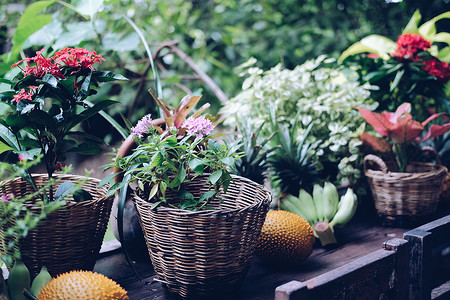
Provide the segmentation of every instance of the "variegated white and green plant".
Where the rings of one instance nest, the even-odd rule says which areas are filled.
[[[370,85],[360,85],[355,74],[351,70],[333,67],[334,60],[321,56],[314,60],[311,60],[291,70],[285,68],[280,64],[269,70],[265,71],[254,66],[257,60],[252,59],[241,66],[242,74],[245,78],[241,92],[224,105],[222,111],[227,117],[224,124],[233,125],[238,120],[248,119],[256,128],[264,123],[261,136],[270,136],[273,131],[270,127],[270,107],[275,106],[276,122],[279,126],[292,127],[294,120],[298,117],[296,136],[301,137],[305,132],[309,124],[313,124],[308,140],[314,152],[314,159],[318,161],[317,168],[323,178],[334,180],[355,180],[361,176],[360,165],[361,156],[359,148],[361,144],[358,137],[364,130],[364,121],[353,108],[357,106],[375,108],[376,104],[370,100]],[[268,147],[277,146],[269,143]]]

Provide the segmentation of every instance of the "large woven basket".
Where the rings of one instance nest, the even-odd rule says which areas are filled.
[[[246,275],[271,201],[272,195],[266,188],[248,179],[233,175],[233,180],[226,194],[220,193],[221,201],[217,200],[209,205],[215,209],[195,212],[164,207],[151,208],[152,204],[135,195],[134,200],[149,252],[158,279],[170,292],[175,293],[184,298],[219,295],[230,292],[238,288]],[[208,190],[207,176],[195,178],[186,188],[196,197]]]
[[[447,171],[445,167],[441,165],[438,159],[436,164],[414,162],[408,165],[405,172],[401,172],[391,171],[390,164],[383,161],[380,157],[371,154],[364,157],[364,171],[369,183],[377,213],[382,223],[389,226],[399,226],[408,227],[415,226],[430,220],[436,211],[439,201],[442,183]]]
[[[69,181],[75,183],[85,181],[82,188],[90,193],[94,199],[76,203],[72,201],[63,207],[53,212],[34,229],[28,233],[27,237],[20,240],[19,245],[23,262],[29,269],[33,277],[39,272],[42,266],[46,266],[52,276],[72,270],[92,270],[97,259],[108,223],[114,196],[104,197],[108,189],[96,187],[101,180],[74,175],[57,175],[53,176],[59,179],[58,183]],[[2,193],[12,193],[17,197],[21,197],[34,191],[30,184],[21,178],[17,178],[3,183],[0,188]],[[48,179],[47,174],[34,174],[33,178],[37,186],[43,185]],[[32,200],[24,205],[29,209],[36,209]],[[0,239],[4,238],[2,230],[0,228]],[[58,184],[53,188],[56,190]]]

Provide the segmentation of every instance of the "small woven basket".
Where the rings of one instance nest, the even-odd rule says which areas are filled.
[[[34,229],[29,232],[26,238],[20,240],[19,245],[22,259],[33,277],[38,274],[42,266],[46,266],[50,274],[54,277],[59,274],[73,270],[92,270],[94,266],[103,241],[104,236],[108,223],[114,196],[104,197],[108,189],[96,187],[101,180],[74,175],[61,175],[55,174],[54,177],[58,179],[58,183],[54,187],[55,191],[61,182],[70,181],[74,183],[85,182],[82,188],[91,194],[93,199],[76,203],[72,201],[66,205],[50,214]],[[18,198],[35,191],[30,184],[21,178],[17,178],[0,184],[1,193],[12,193]],[[37,187],[41,186],[47,182],[48,175],[34,173],[33,177]],[[32,211],[37,209],[32,200],[24,205]],[[3,230],[0,229],[0,239],[4,239]],[[0,248],[1,252],[6,250]]]
[[[208,205],[215,209],[195,212],[165,207],[151,208],[152,204],[135,195],[134,200],[149,252],[158,280],[171,292],[185,298],[219,295],[232,291],[239,287],[246,275],[272,198],[271,194],[266,188],[243,177],[234,176],[226,194],[221,192],[220,197],[223,201],[215,200]],[[186,189],[196,197],[208,190],[207,176],[201,176],[190,182]]]
[[[389,167],[389,163],[385,163],[380,157],[371,154],[364,157],[364,171],[369,183],[377,213],[380,218],[383,225],[392,226],[411,227],[430,220],[436,211],[439,201],[442,183],[447,171],[445,167],[441,165],[436,152],[436,164],[415,162],[408,165],[405,172],[398,172],[394,171]]]

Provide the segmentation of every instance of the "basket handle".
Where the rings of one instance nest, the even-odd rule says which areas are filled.
[[[373,162],[378,168],[380,170],[384,173],[387,173],[389,170],[385,162],[379,157],[373,154],[369,154],[364,157],[363,165],[364,163],[364,170],[366,170],[373,169],[369,167],[369,162]]]
[[[427,152],[431,153],[434,157],[436,162],[436,165],[440,166],[442,164],[440,158],[440,157],[438,153],[435,148],[434,148],[430,146],[427,146],[423,147],[412,156],[411,159],[412,160],[416,157],[421,153]]]

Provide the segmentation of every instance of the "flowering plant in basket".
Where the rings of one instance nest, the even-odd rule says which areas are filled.
[[[100,83],[115,80],[125,80],[125,77],[109,72],[96,71],[93,66],[104,61],[103,57],[95,52],[80,48],[65,48],[48,57],[44,56],[44,50],[38,51],[34,57],[24,59],[12,65],[12,68],[19,68],[21,72],[12,80],[2,79],[2,82],[9,83],[12,89],[0,94],[0,100],[10,106],[10,111],[0,118],[0,153],[9,151],[19,160],[34,160],[38,155],[42,155],[46,171],[50,180],[54,173],[62,168],[68,152],[75,152],[86,155],[99,153],[101,149],[97,144],[100,139],[78,129],[78,125],[112,104],[112,100],[99,101],[94,105],[87,101],[87,97],[96,93]],[[33,185],[32,178],[29,173],[23,173],[23,177]],[[49,192],[50,200],[53,200],[53,193]]]
[[[131,154],[117,159],[113,166],[122,171],[113,175],[122,174],[125,179],[119,183],[112,186],[113,191],[129,183],[133,182],[137,184],[137,194],[153,203],[152,208],[160,205],[182,209],[197,211],[203,209],[209,209],[208,203],[218,195],[221,187],[225,193],[232,179],[230,173],[239,154],[235,151],[237,147],[229,147],[225,141],[218,143],[211,134],[217,122],[215,117],[201,115],[210,105],[206,104],[188,118],[186,118],[189,112],[196,104],[200,100],[199,96],[187,96],[183,98],[177,108],[173,108],[150,91],[153,97],[164,114],[164,118],[153,120],[150,115],[144,117],[131,129],[133,138],[137,145]],[[196,177],[205,174],[209,174],[207,181],[211,187],[197,198],[191,193],[185,189],[186,185]]]
[[[450,44],[447,32],[437,32],[435,23],[442,19],[450,18],[450,12],[444,13],[418,26],[421,20],[421,14],[417,10],[399,37],[396,42],[380,35],[371,35],[352,45],[341,55],[340,62],[351,56],[357,64],[362,80],[379,88],[371,93],[372,97],[379,103],[378,111],[393,110],[405,101],[411,103],[413,115],[419,119],[425,119],[437,111],[445,111],[450,114],[450,105],[445,86],[450,79],[450,58],[449,54]],[[355,55],[364,53],[364,55]]]
[[[376,151],[389,155],[393,154],[398,165],[400,172],[405,172],[408,162],[415,153],[417,143],[439,136],[450,130],[450,122],[443,125],[432,124],[425,135],[426,136],[420,137],[425,128],[429,122],[439,117],[442,114],[433,114],[423,122],[419,122],[412,119],[411,112],[411,103],[404,103],[397,108],[395,113],[390,112],[376,113],[363,108],[357,108],[361,114],[369,124],[373,126],[374,130],[383,136],[388,138],[388,141],[376,137],[367,133],[363,133],[360,138],[364,143],[369,145]]]

